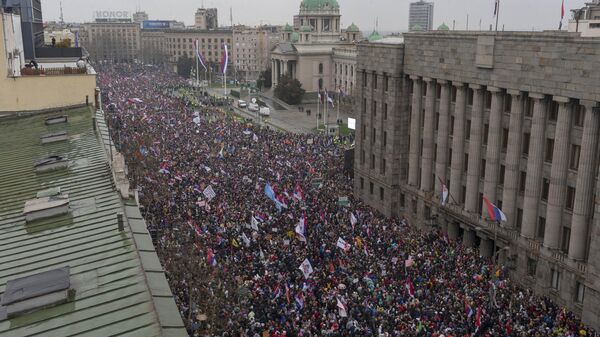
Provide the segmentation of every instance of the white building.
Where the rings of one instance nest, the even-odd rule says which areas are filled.
[[[587,3],[584,8],[572,10],[573,18],[569,21],[568,32],[580,32],[582,37],[600,37],[600,0],[594,0],[590,3]]]

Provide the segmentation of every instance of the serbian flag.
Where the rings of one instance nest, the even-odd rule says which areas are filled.
[[[407,280],[405,285],[409,296],[412,298],[414,298],[414,288],[412,283],[409,276],[408,278],[407,276]]]
[[[297,183],[294,190],[293,197],[295,199],[299,201],[300,201],[304,200],[304,196],[301,188],[299,183]]]
[[[206,72],[207,70],[207,68],[204,62],[204,60],[199,50],[199,43],[197,38],[195,41],[195,45],[196,55],[198,59],[200,64],[202,65],[205,70]]]
[[[477,311],[475,319],[475,325],[478,329],[481,325],[481,305],[479,305]]]
[[[561,12],[561,20],[559,24],[559,30],[563,29],[562,28],[562,22],[564,18],[565,11],[564,4],[564,0],[562,1]]]
[[[473,315],[473,311],[470,306],[467,298],[465,296],[465,313],[466,313],[468,318],[469,318]]]
[[[212,266],[216,266],[217,262],[212,249],[210,248],[208,248],[207,251],[207,259],[208,263]]]
[[[483,197],[483,201],[487,209],[490,220],[499,222],[502,221],[506,223],[507,219],[505,215],[498,207],[493,204],[484,196]]]
[[[334,101],[329,95],[326,89],[325,92],[325,96],[327,100],[327,102],[329,102],[333,108],[335,108]]]
[[[227,44],[223,44],[224,52],[222,59],[221,65],[221,69],[223,74],[226,74],[227,69],[228,65],[228,48]]]

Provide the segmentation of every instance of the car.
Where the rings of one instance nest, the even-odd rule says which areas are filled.
[[[261,114],[259,115],[266,116],[270,116],[270,108],[266,107],[261,107],[259,113]]]
[[[237,104],[239,108],[246,108],[248,106],[246,101],[240,100],[239,99]]]
[[[253,111],[251,112],[255,112],[259,111],[259,107],[258,104],[254,103],[250,103],[248,106],[248,110]]]

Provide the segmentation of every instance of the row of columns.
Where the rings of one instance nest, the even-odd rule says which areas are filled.
[[[413,83],[408,184],[423,191],[441,191],[440,180],[445,182],[448,165],[449,124],[451,103],[451,86],[456,87],[456,102],[454,106],[454,119],[450,176],[450,193],[454,203],[461,200],[465,149],[468,154],[468,167],[466,181],[465,210],[472,213],[479,213],[480,188],[489,200],[495,203],[500,198],[497,194],[502,136],[502,123],[504,94],[500,88],[469,84],[473,92],[469,146],[465,148],[467,87],[464,83],[411,76]],[[507,90],[506,94],[511,96],[511,105],[503,191],[502,190],[503,210],[507,217],[507,227],[514,228],[517,212],[517,198],[519,186],[525,105],[527,97],[533,99],[533,114],[528,155],[521,235],[529,239],[535,239],[540,209],[546,136],[546,125],[549,103],[546,95]],[[576,187],[576,194],[571,226],[569,257],[575,260],[585,260],[588,233],[593,211],[594,182],[597,171],[597,149],[600,130],[600,113],[593,107],[595,103],[585,102],[586,110]],[[553,249],[559,248],[566,197],[573,104],[568,98],[556,96],[552,99],[559,104],[554,144],[544,240],[544,246]],[[486,90],[491,92],[492,97],[490,110],[488,138],[485,156],[482,149],[484,133],[484,94]],[[437,84],[441,86],[437,140],[434,133],[435,125]],[[480,187],[481,162],[485,158],[486,163],[482,189]],[[427,84],[427,92],[423,103],[423,82]],[[434,148],[437,142],[436,160],[434,164]],[[424,125],[421,131],[421,117]]]
[[[296,71],[296,65],[294,61],[272,59],[272,80],[273,86],[276,86],[280,77],[286,75],[291,74],[292,77],[295,77]]]

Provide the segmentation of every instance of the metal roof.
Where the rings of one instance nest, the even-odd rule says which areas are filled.
[[[92,113],[88,108],[82,108],[61,112],[68,116],[68,123],[45,126],[45,115],[0,120],[0,236],[0,295],[4,296],[8,281],[68,266],[70,270],[70,289],[74,289],[74,297],[67,302],[0,321],[0,336],[30,336],[34,335],[57,336],[97,336],[120,335],[153,336],[187,336],[186,332],[142,218],[134,200],[123,200],[115,189],[104,145],[108,134],[100,112],[96,113],[98,131],[94,131]],[[27,223],[23,214],[25,202],[35,198],[38,192],[58,187],[70,198],[69,213]],[[36,172],[35,165],[37,160],[56,153],[67,155],[71,163],[68,169],[48,172]],[[68,141],[42,144],[40,135],[67,130]],[[119,232],[116,216],[120,211],[125,214],[125,231]]]

